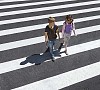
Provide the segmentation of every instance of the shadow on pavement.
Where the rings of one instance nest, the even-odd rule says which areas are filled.
[[[52,59],[49,49],[48,47],[45,52],[42,54],[34,54],[26,58],[26,60],[20,63],[20,65],[24,65],[28,63],[30,63],[34,64],[35,62],[35,65],[39,65],[45,61],[48,60]],[[61,43],[58,49],[54,51],[54,55],[56,56],[60,56],[60,51],[63,45],[63,43]]]

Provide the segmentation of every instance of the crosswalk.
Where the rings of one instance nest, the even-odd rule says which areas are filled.
[[[16,0],[10,0],[10,1],[5,0],[1,0],[0,3],[12,2],[16,2]],[[24,0],[17,0],[18,1],[26,1]]]
[[[99,52],[100,54],[100,0],[47,0],[13,0],[1,0],[0,3],[0,90],[61,90],[98,90],[99,86],[100,86],[99,82],[100,68],[100,60],[99,62],[100,57]],[[39,54],[39,52],[42,56],[43,52],[45,52],[46,48],[44,41],[44,32],[45,28],[48,23],[47,22],[48,17],[52,16],[56,18],[56,22],[55,23],[59,26],[59,30],[60,30],[63,24],[65,17],[68,13],[73,15],[76,28],[77,37],[73,36],[73,32],[68,48],[68,52],[69,54],[67,57],[64,52],[64,48],[62,47],[61,51],[60,56],[55,56],[56,60],[57,61],[53,62],[49,59],[45,61],[40,65],[36,65],[33,63],[27,63],[24,65],[20,65],[20,63],[26,60],[26,58],[34,54]],[[57,49],[60,44],[58,39],[56,42],[55,49]]]

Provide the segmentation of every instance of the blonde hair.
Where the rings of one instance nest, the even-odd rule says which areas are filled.
[[[51,17],[49,17],[48,20],[49,24],[50,22],[54,22],[55,20],[55,18]]]

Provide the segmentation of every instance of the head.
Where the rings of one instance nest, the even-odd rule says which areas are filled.
[[[73,21],[72,15],[66,15],[66,20],[64,20],[68,23],[72,23]]]
[[[48,20],[49,25],[53,26],[55,23],[55,18],[51,17],[49,17]]]

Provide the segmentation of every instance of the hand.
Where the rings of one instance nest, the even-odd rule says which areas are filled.
[[[45,41],[46,48],[47,47],[49,46],[47,45],[48,43],[48,41]]]

